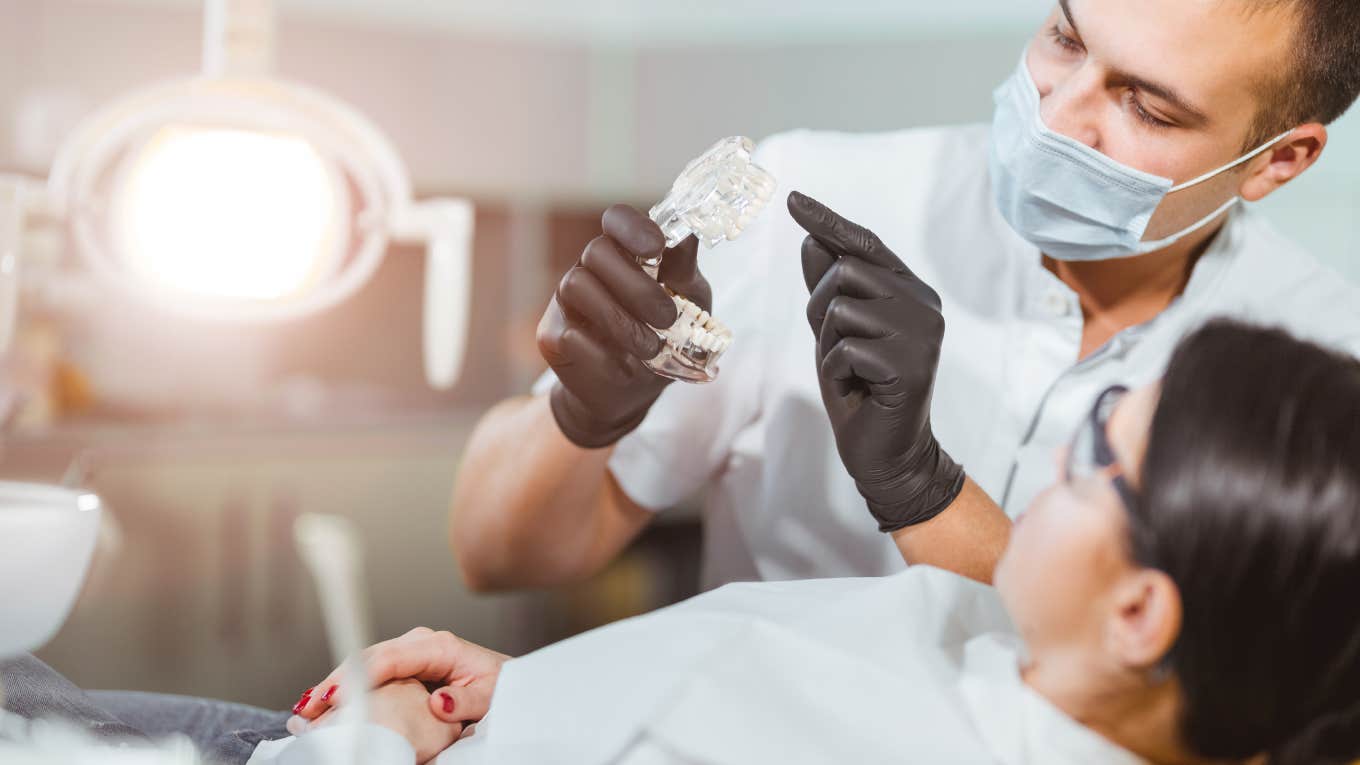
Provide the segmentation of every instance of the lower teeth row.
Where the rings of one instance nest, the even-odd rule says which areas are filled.
[[[704,351],[712,355],[721,354],[730,346],[733,336],[730,330],[715,318],[692,302],[678,295],[672,295],[678,315],[671,327],[659,333],[673,349],[683,352],[687,349]]]

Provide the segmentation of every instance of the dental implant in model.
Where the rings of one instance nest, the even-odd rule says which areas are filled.
[[[751,161],[754,146],[750,138],[730,137],[718,142],[700,157],[689,163],[676,180],[667,196],[649,212],[650,218],[663,230],[668,248],[675,246],[693,233],[705,247],[711,249],[724,240],[734,240],[763,209],[775,192],[776,180],[766,171]],[[661,352],[646,364],[656,373],[673,379],[696,383],[711,382],[718,374],[717,361],[732,344],[733,334],[722,323],[684,296],[671,293],[679,315],[670,328],[656,331],[666,343]],[[645,271],[654,278],[658,276],[662,257],[640,262]]]

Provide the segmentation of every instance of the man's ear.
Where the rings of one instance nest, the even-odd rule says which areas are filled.
[[[1259,201],[1302,174],[1318,160],[1327,144],[1328,134],[1326,127],[1318,123],[1309,123],[1294,129],[1290,134],[1275,146],[1250,162],[1239,192],[1242,198],[1250,202]]]
[[[1113,612],[1106,633],[1107,646],[1122,665],[1130,669],[1147,670],[1156,666],[1171,649],[1180,633],[1182,622],[1182,602],[1178,588],[1167,574],[1153,569],[1143,569],[1127,574],[1115,587]]]

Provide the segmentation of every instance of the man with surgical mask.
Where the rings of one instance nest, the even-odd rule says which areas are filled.
[[[1304,337],[1360,353],[1360,292],[1284,239],[1243,203],[1261,200],[1309,169],[1327,146],[1327,129],[1360,95],[1360,7],[1347,0],[1061,0],[1025,49],[1014,75],[996,91],[993,125],[864,135],[794,132],[764,141],[755,159],[779,179],[789,210],[772,209],[698,271],[693,240],[666,253],[661,281],[713,310],[736,334],[717,382],[702,386],[666,383],[641,365],[658,350],[654,331],[675,318],[669,299],[635,264],[663,249],[661,233],[639,212],[616,206],[605,213],[602,232],[560,284],[539,328],[539,345],[552,368],[533,396],[506,401],[484,417],[469,445],[454,495],[451,540],[467,583],[479,590],[548,585],[579,579],[605,566],[663,509],[702,493],[705,513],[705,582],[888,574],[911,562],[937,563],[986,580],[1014,517],[1054,475],[1053,451],[1071,437],[1093,396],[1114,383],[1140,385],[1157,378],[1178,338],[1211,316],[1234,315],[1281,325]]]

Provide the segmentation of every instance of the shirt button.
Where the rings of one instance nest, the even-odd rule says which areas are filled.
[[[1042,299],[1042,304],[1043,310],[1053,317],[1065,317],[1070,311],[1070,303],[1066,296],[1056,290],[1047,292]]]

